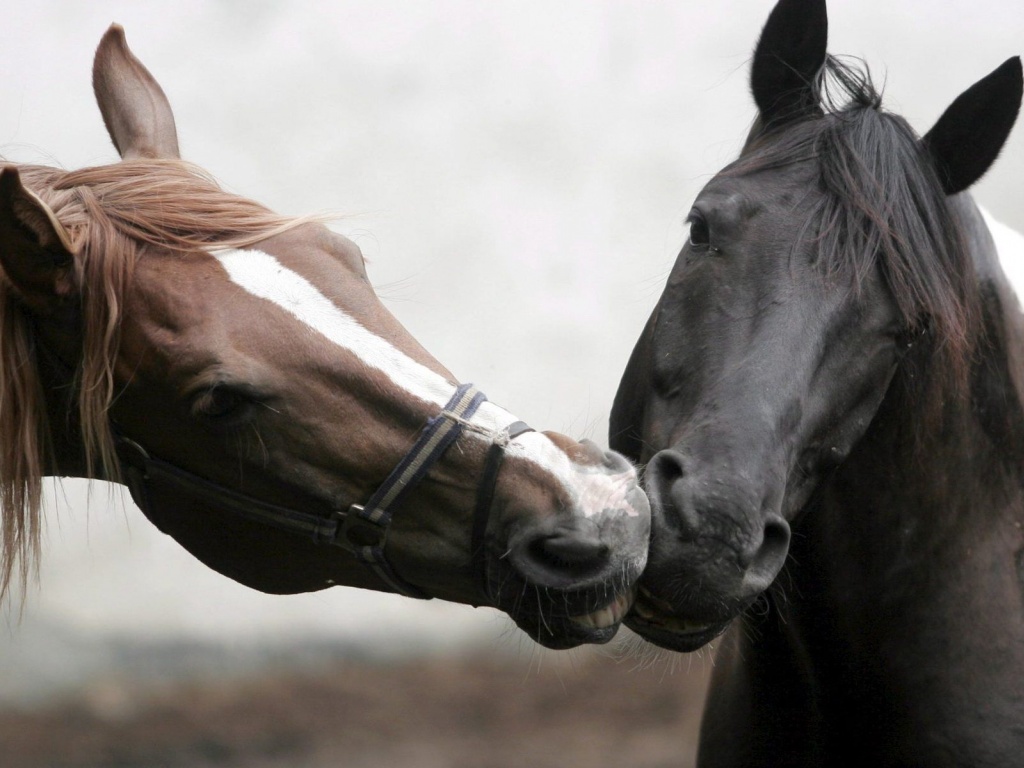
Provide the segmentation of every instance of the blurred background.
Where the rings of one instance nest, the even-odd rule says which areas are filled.
[[[337,228],[361,245],[377,290],[395,315],[443,364],[530,423],[607,444],[607,416],[621,370],[682,242],[684,217],[701,185],[737,152],[753,113],[747,93],[747,61],[772,1],[518,2],[347,0],[296,3],[222,0],[159,2],[5,0],[0,16],[0,156],[73,168],[116,160],[90,92],[93,49],[111,21],[125,26],[131,47],[161,82],[174,108],[183,157],[204,166],[227,187],[285,213],[338,212]],[[653,653],[623,634],[610,646],[558,654],[541,652],[495,611],[338,588],[308,596],[274,597],[251,592],[208,570],[149,525],[124,494],[67,481],[50,487],[42,576],[24,604],[0,615],[0,750],[3,766],[456,766],[689,765],[710,657]],[[863,0],[831,4],[831,52],[863,56],[886,87],[887,105],[924,132],[958,93],[1011,55],[1024,53],[1024,5],[1018,0]],[[1024,127],[1019,125],[1001,159],[976,192],[997,218],[1024,230]]]

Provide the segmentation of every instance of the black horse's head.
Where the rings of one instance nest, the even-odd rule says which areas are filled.
[[[976,307],[971,301],[973,273],[950,197],[972,185],[996,158],[1016,118],[1021,98],[1021,60],[1013,58],[961,95],[922,140],[902,118],[883,111],[868,74],[826,55],[827,21],[824,0],[780,0],[766,24],[752,61],[751,86],[759,114],[740,158],[713,178],[692,204],[689,237],[625,371],[611,418],[611,445],[646,466],[645,483],[655,516],[651,548],[640,596],[627,624],[650,640],[676,650],[693,650],[712,638],[774,582],[788,555],[792,523],[810,503],[817,486],[842,462],[873,421],[898,372],[909,388],[934,375],[924,363],[938,355],[949,357],[946,381],[918,389],[939,400],[967,380]]]

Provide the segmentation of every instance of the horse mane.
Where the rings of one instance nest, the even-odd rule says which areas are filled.
[[[179,160],[134,160],[69,172],[45,166],[18,166],[23,183],[49,206],[68,233],[75,253],[74,266],[80,313],[81,356],[76,362],[70,402],[75,402],[87,476],[118,480],[119,470],[108,414],[115,393],[114,366],[119,345],[123,303],[137,261],[149,247],[178,253],[183,257],[209,247],[243,248],[316,219],[280,216],[255,202],[224,191],[204,170]],[[30,577],[37,574],[41,535],[41,494],[44,469],[54,464],[39,357],[37,320],[26,311],[6,277],[0,272],[0,438],[0,603],[17,578],[23,598]]]
[[[901,317],[905,342],[914,349],[904,359],[897,376],[907,395],[925,406],[934,421],[947,401],[960,402],[969,392],[971,368],[981,329],[981,298],[961,221],[946,195],[932,161],[920,139],[905,119],[882,108],[882,96],[865,64],[829,55],[813,86],[820,110],[764,132],[756,126],[740,158],[724,172],[735,175],[809,161],[815,164],[820,195],[814,200],[811,214],[793,247],[814,240],[819,264],[828,276],[844,278],[856,291],[874,270],[880,268]]]

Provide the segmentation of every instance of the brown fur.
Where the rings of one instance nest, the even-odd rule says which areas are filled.
[[[115,480],[119,473],[107,414],[114,395],[114,363],[119,344],[120,312],[136,262],[149,246],[177,252],[183,255],[213,246],[227,248],[246,247],[313,219],[281,216],[250,200],[223,191],[203,170],[179,160],[135,160],[70,172],[43,166],[19,166],[22,182],[48,204],[67,231],[74,251],[75,282],[79,290],[82,346],[78,360],[66,361],[77,369],[74,382],[85,460],[90,474]],[[24,309],[9,281],[0,273],[0,359],[17,363],[0,368],[0,602],[17,581],[23,590],[36,569],[40,549],[42,480],[49,435],[43,390],[36,358],[36,322]]]

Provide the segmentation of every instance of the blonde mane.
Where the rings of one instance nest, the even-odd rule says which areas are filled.
[[[223,191],[203,170],[179,160],[133,160],[69,172],[44,166],[18,166],[22,182],[51,208],[71,239],[80,307],[82,347],[72,383],[88,475],[114,480],[120,476],[108,415],[115,390],[114,367],[119,344],[123,302],[137,261],[147,246],[186,254],[212,247],[243,248],[316,219],[281,216],[250,200]],[[20,583],[22,599],[31,576],[37,575],[41,535],[41,493],[44,468],[54,466],[43,384],[37,364],[37,320],[28,313],[6,277],[0,271],[0,603],[15,582]]]

